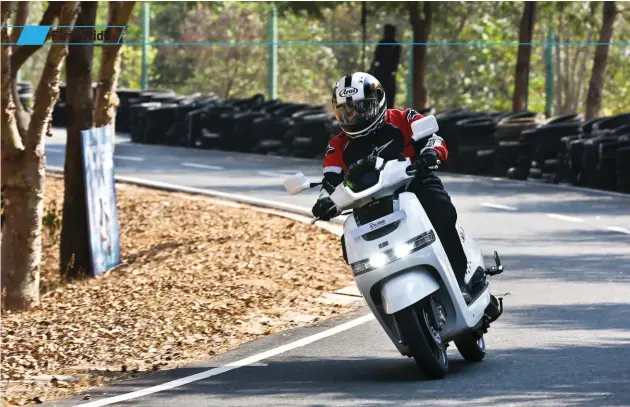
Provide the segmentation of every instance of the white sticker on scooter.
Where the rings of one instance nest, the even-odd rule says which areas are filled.
[[[350,236],[353,238],[357,238],[366,234],[372,231],[377,230],[383,227],[405,218],[407,213],[403,210],[398,211],[380,218],[359,227],[351,231]]]

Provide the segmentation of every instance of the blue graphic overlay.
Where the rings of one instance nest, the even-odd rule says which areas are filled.
[[[123,39],[126,26],[108,26],[104,25],[98,26],[37,26],[1,26],[15,30],[21,30],[17,43],[2,43],[2,45],[33,45],[37,46],[46,45],[120,45]]]
[[[24,26],[20,35],[17,42],[17,45],[43,45],[45,41],[51,26]]]

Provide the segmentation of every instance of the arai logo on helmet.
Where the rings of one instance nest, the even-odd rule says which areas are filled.
[[[358,89],[353,87],[349,87],[342,89],[339,93],[339,97],[349,97],[358,93]]]

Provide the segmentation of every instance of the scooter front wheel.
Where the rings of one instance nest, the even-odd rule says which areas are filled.
[[[459,338],[454,341],[457,348],[460,353],[465,360],[469,362],[479,362],[485,357],[486,353],[486,346],[484,337],[482,335],[478,338],[471,333],[468,333],[463,336]]]
[[[422,371],[430,378],[435,379],[440,379],[445,377],[448,371],[448,358],[444,344],[437,328],[434,323],[433,312],[430,299],[427,298],[394,314],[395,320],[402,336],[403,342],[410,348],[413,358]]]

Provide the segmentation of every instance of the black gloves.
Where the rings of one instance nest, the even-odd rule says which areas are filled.
[[[314,206],[313,205],[312,212],[313,216],[322,220],[327,221],[334,217],[338,215],[336,208],[329,196],[324,196],[319,198]]]
[[[417,156],[415,165],[417,169],[421,171],[426,173],[437,170],[441,162],[438,157],[437,153],[432,149],[429,148]]]

